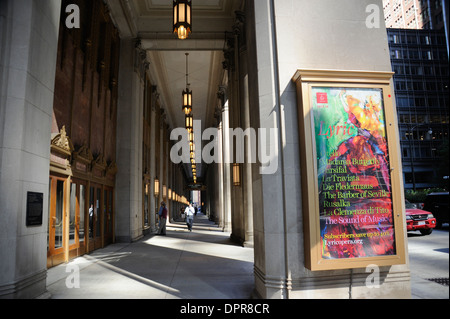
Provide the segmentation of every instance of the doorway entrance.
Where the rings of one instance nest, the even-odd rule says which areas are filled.
[[[86,240],[85,236],[86,232],[86,191],[87,187],[85,181],[74,179],[73,178],[70,187],[70,194],[69,225],[69,258],[71,258],[84,254],[86,250],[85,247]]]
[[[114,217],[114,197],[113,187],[90,183],[87,181],[61,175],[51,174],[49,180],[49,212],[47,242],[47,267],[49,268],[68,261],[71,259],[113,243]]]
[[[102,247],[101,230],[102,209],[101,208],[101,185],[91,183],[90,187],[89,200],[89,251],[91,251]]]
[[[61,263],[65,262],[66,258],[64,252],[64,248],[67,244],[65,238],[65,234],[67,231],[65,213],[66,207],[68,203],[65,199],[65,191],[68,179],[63,177],[55,176],[50,176],[49,181],[49,216],[48,223],[47,246],[47,266],[51,267]]]
[[[113,205],[114,201],[113,189],[114,188],[98,184],[92,183],[90,184],[89,199],[88,223],[89,245],[89,251],[95,250],[103,247],[109,244],[113,243],[114,215],[113,214],[114,209]]]

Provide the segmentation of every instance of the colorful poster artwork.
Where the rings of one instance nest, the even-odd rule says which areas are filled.
[[[323,259],[340,259],[395,255],[394,230],[392,198],[382,90],[370,88],[354,88],[312,87],[312,107],[317,157],[317,168],[320,215],[320,231]]]

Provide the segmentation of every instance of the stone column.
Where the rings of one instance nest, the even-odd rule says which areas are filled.
[[[234,27],[234,31],[237,38],[234,45],[238,47],[238,58],[235,58],[238,66],[239,88],[239,125],[244,131],[253,130],[250,123],[249,87],[248,72],[248,53],[246,39],[248,38],[247,33],[249,32],[244,12],[236,11],[236,19]],[[244,163],[241,164],[241,188],[242,198],[241,202],[242,208],[242,218],[243,223],[242,228],[243,246],[253,247],[253,205],[252,182],[252,164],[256,159],[256,154],[252,149],[254,141],[247,140],[244,145]]]
[[[252,175],[253,199],[262,198],[253,201],[254,223],[255,277],[255,291],[259,297],[268,298],[410,298],[409,265],[395,265],[380,269],[381,283],[379,288],[373,289],[364,284],[368,274],[364,268],[312,272],[304,267],[305,253],[304,246],[301,173],[297,103],[297,92],[291,78],[297,69],[317,69],[391,71],[389,52],[384,25],[379,28],[367,28],[365,22],[367,17],[366,8],[374,4],[382,10],[382,0],[367,0],[353,1],[343,10],[335,10],[332,0],[313,1],[303,0],[260,0],[247,2],[246,18],[253,27],[247,38],[249,54],[249,82],[257,86],[257,90],[250,90],[250,117],[252,126],[267,129],[273,128],[276,135],[272,143],[263,144],[274,149],[273,159],[277,165],[277,171],[261,169],[260,163],[253,165]],[[352,45],[348,47],[349,30],[353,30]],[[319,37],[321,44],[329,45],[329,50],[322,50],[324,45],[317,45]],[[366,54],[369,46],[371,54]],[[398,159],[391,159],[396,164]]]
[[[218,155],[219,162],[217,165],[218,187],[217,186],[218,201],[217,199],[215,210],[216,210],[215,219],[216,217],[216,222],[223,230],[224,224],[224,178],[223,147],[223,136],[222,121],[219,122],[218,129],[218,134],[217,138],[218,142],[218,146],[217,149],[219,154]]]
[[[243,245],[247,247],[253,247],[253,204],[252,181],[252,157],[256,158],[256,154],[253,154],[251,149],[252,147],[251,143],[245,143],[245,161],[242,165],[243,194],[243,203],[244,225],[245,236]],[[242,109],[244,130],[251,128],[250,124],[249,95],[248,76],[245,72],[242,81]]]
[[[154,181],[156,176],[155,171],[155,162],[156,160],[155,156],[156,120],[156,106],[157,100],[159,96],[157,92],[157,87],[153,85],[152,89],[151,110],[150,138],[150,192],[149,215],[151,232],[156,232],[155,209],[156,206],[154,192]]]
[[[34,298],[46,292],[47,256],[47,246],[50,146],[55,78],[60,22],[61,1],[28,1],[2,0],[0,4],[0,298]],[[40,193],[42,197],[42,225],[26,226],[27,198],[28,192]]]
[[[119,88],[117,126],[117,160],[118,172],[116,178],[116,241],[129,242],[134,241],[142,237],[142,154],[143,132],[142,114],[143,106],[142,99],[144,88],[143,76],[145,76],[145,68],[141,68],[145,62],[143,51],[140,47],[139,42],[129,39],[121,39],[121,53],[119,79]],[[133,66],[130,61],[134,62]]]
[[[161,117],[159,125],[160,134],[159,135],[159,141],[160,139],[159,147],[160,145],[158,152],[159,150],[159,170],[158,174],[159,180],[159,194],[158,199],[157,206],[159,209],[161,201],[163,201],[163,185],[165,181],[164,172],[164,167],[165,163],[164,158],[164,134],[165,118],[164,111],[161,107]]]
[[[257,79],[259,90],[258,102],[253,111],[253,127],[264,129],[268,132],[273,128],[276,133],[276,140],[272,142],[277,142],[276,155],[272,160],[276,162],[278,169],[274,172],[267,174],[262,169],[261,163],[256,163],[252,174],[253,184],[253,197],[262,199],[253,202],[255,225],[254,239],[255,259],[255,282],[256,290],[261,297],[271,299],[281,299],[288,298],[286,283],[287,278],[286,269],[286,253],[284,219],[285,212],[283,200],[284,192],[279,156],[283,151],[278,141],[279,137],[279,105],[277,99],[277,90],[278,84],[274,72],[276,67],[273,55],[275,37],[271,29],[271,0],[258,2],[254,7],[255,27],[261,32],[256,32],[256,54],[259,59],[257,69]],[[260,145],[263,151],[276,147],[271,142],[267,134],[266,143]]]
[[[169,127],[166,123],[164,131],[165,141],[165,155],[164,162],[166,167],[165,172],[166,197],[165,198],[166,207],[168,211],[168,220],[170,220],[170,208],[171,204],[168,198],[168,194],[170,186],[170,167],[171,163],[170,158],[170,142],[169,144],[170,138],[169,131],[170,131]]]
[[[230,137],[230,125],[229,110],[228,99],[225,87],[221,87],[221,91],[224,95],[222,109],[222,152],[223,180],[223,224],[223,230],[227,232],[231,231],[231,187],[232,183],[231,174],[231,166],[232,158],[231,160]]]
[[[217,135],[215,139],[216,158],[208,170],[208,179],[207,183],[208,187],[207,195],[208,199],[209,218],[219,225],[220,214],[222,210],[221,206],[222,182],[222,166],[222,153],[221,148],[222,146],[221,126],[221,112],[220,107],[216,106],[214,114],[215,121],[215,125],[217,129]]]
[[[239,39],[243,25],[237,17],[233,26],[233,37],[229,38],[228,45],[229,48],[225,55],[228,60],[228,77],[229,79],[228,84],[229,108],[230,128],[236,132],[243,128],[241,120],[240,63],[240,50]],[[238,158],[240,150],[240,140],[234,140],[234,133],[230,138],[230,152],[232,153],[230,166],[232,203],[232,219],[231,223],[232,231],[231,238],[238,243],[242,245],[245,240],[244,222],[243,189],[243,181],[238,185],[234,185],[234,174],[233,170],[234,163],[239,164],[239,169],[242,170],[242,163],[239,163]]]

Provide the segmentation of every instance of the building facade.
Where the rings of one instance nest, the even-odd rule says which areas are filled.
[[[410,189],[441,187],[446,184],[445,175],[442,165],[443,161],[440,152],[448,139],[449,130],[448,61],[445,32],[441,30],[422,30],[388,29],[388,39],[391,57],[392,67],[395,73],[394,78],[399,123],[400,139],[405,188]]]
[[[374,1],[348,1],[339,5],[334,0],[318,1],[300,0],[203,2],[193,9],[196,24],[191,38],[182,43],[172,35],[172,5],[162,5],[157,1],[108,1],[8,0],[0,3],[0,296],[4,298],[33,298],[44,293],[47,268],[114,242],[133,242],[155,231],[155,213],[161,201],[166,201],[173,219],[188,199],[193,181],[192,165],[173,161],[174,140],[171,134],[185,122],[180,107],[181,89],[175,87],[179,77],[184,83],[185,70],[184,51],[192,52],[192,69],[198,64],[209,73],[208,92],[202,111],[193,115],[204,118],[202,129],[214,128],[214,162],[197,161],[198,179],[203,188],[202,200],[209,215],[239,243],[254,247],[255,296],[262,298],[410,298],[409,262],[380,267],[381,287],[373,290],[366,285],[367,273],[365,268],[313,271],[306,267],[301,154],[299,142],[298,101],[296,86],[292,79],[298,69],[380,72],[385,74],[392,70],[385,26],[367,27],[368,8]],[[234,156],[237,150],[229,134],[231,128],[253,128],[273,132],[273,137],[256,144],[244,144],[243,152],[247,157],[255,147],[271,150],[269,161],[247,161],[239,164]],[[193,73],[191,85],[195,92],[195,84],[204,78]],[[396,218],[404,219],[403,207],[397,207]],[[208,143],[201,139],[195,148],[202,149]],[[398,140],[394,137],[394,149],[401,149]],[[206,55],[209,63],[198,63]],[[398,164],[399,158],[392,158],[394,165]],[[398,240],[406,243],[406,234]],[[382,9],[380,0],[374,3]]]
[[[445,0],[383,0],[383,6],[385,13],[386,27],[389,28],[416,29],[429,29],[444,30],[446,22],[448,28],[448,8]]]

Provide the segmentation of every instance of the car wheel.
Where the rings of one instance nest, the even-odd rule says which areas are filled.
[[[426,229],[424,230],[420,230],[420,233],[423,235],[430,235],[432,233],[432,229]]]

